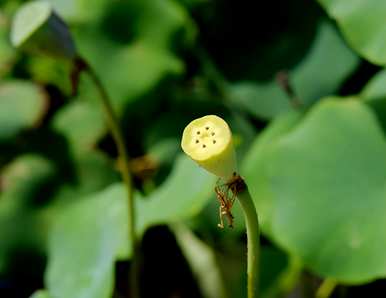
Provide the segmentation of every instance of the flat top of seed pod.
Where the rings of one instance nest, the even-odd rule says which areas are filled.
[[[19,9],[13,19],[12,27],[11,32],[11,43],[16,47],[20,46],[48,19],[52,12],[52,8],[50,3],[46,1],[42,0],[35,0],[37,1],[32,1],[25,4]]]
[[[214,115],[209,115],[194,120],[188,124],[184,130],[181,145],[185,153],[195,160],[202,161],[220,155],[229,145],[231,141],[231,132],[229,127],[223,119]]]

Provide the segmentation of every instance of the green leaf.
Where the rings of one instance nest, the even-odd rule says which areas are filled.
[[[119,181],[119,172],[114,168],[113,161],[109,159],[106,155],[101,152],[95,151],[86,151],[88,152],[83,152],[78,155],[73,157],[73,163],[74,177],[69,181],[63,184],[58,188],[54,198],[59,204],[63,204],[79,200],[79,198],[101,191],[113,183]]]
[[[94,87],[90,85],[90,81],[85,84],[80,84],[79,94],[69,103],[58,111],[56,115],[52,118],[51,126],[55,131],[65,136],[73,152],[77,152],[88,151],[106,134],[107,130],[106,120],[103,114],[102,107],[99,97]]]
[[[72,89],[70,77],[70,73],[72,66],[72,61],[65,60],[61,59],[53,59],[55,58],[39,55],[31,55],[27,61],[27,68],[32,80],[39,82],[46,85],[53,85],[61,90],[66,95],[71,93]]]
[[[367,104],[372,108],[378,119],[385,133],[386,131],[386,88],[385,84],[386,76],[386,70],[379,71],[375,76],[374,75],[371,79],[361,91],[360,96],[364,101]]]
[[[32,127],[36,125],[45,112],[47,107],[47,102],[45,93],[39,87],[32,83],[24,81],[11,80],[13,81],[6,81],[0,84],[0,142],[6,141],[15,136],[24,129]]]
[[[49,262],[45,277],[47,287],[51,296],[60,298],[75,297],[87,298],[110,297],[114,280],[114,264],[116,259],[126,258],[132,254],[128,251],[127,206],[127,197],[124,185],[117,183],[98,193],[76,202],[66,208],[62,208],[62,212],[58,215],[51,235],[49,251]],[[184,220],[197,214],[206,203],[214,185],[214,177],[210,177],[192,161],[185,157],[180,157],[177,161],[175,168],[166,182],[146,199],[142,198],[139,194],[135,194],[137,217],[137,229],[138,235],[142,235],[146,228],[152,225],[170,223]]]
[[[29,204],[33,204],[35,199],[41,196],[41,190],[50,184],[56,173],[56,168],[50,161],[38,155],[30,154],[22,155],[18,157],[11,163],[2,169],[1,174],[1,205],[0,214],[5,211],[5,207],[13,209],[21,208]]]
[[[290,81],[293,86],[295,93],[302,103],[309,105],[313,103],[323,96],[331,95],[336,92],[340,85],[355,68],[358,63],[358,59],[347,47],[331,24],[322,22],[319,26],[315,41],[311,47],[309,52],[305,57],[294,69],[289,71],[289,75]],[[282,90],[276,81],[271,81],[267,83],[241,82],[233,85],[230,90],[234,104],[240,105],[258,117],[268,119],[291,109],[288,96]]]
[[[172,49],[192,41],[194,34],[194,27],[183,7],[171,0],[141,0],[126,2],[111,3],[101,24],[78,28],[75,33],[80,52],[89,60],[104,83],[116,107],[120,110],[128,103],[142,96],[151,90],[167,75],[180,75],[184,70],[184,65]],[[121,30],[108,30],[112,26]]]
[[[31,296],[29,297],[32,298],[50,298],[50,297],[47,291],[43,290],[39,290],[37,291]]]
[[[363,89],[360,94],[360,96],[369,101],[374,100],[380,99],[386,97],[386,87],[384,81],[385,83],[386,77],[386,70],[385,69],[381,71],[380,71],[375,75],[371,78],[371,80],[367,83]]]
[[[137,225],[140,232],[153,225],[175,222],[190,218],[197,214],[206,204],[215,185],[215,176],[206,173],[206,171],[199,167],[191,160],[186,157],[179,156],[172,172],[164,184],[145,199],[136,198],[138,214],[141,214]]]
[[[150,44],[146,44],[140,40],[125,46],[113,42],[99,32],[80,31],[76,35],[80,50],[88,59],[100,77],[113,101],[114,106],[120,110],[128,103],[142,96],[152,88],[167,74],[180,74],[183,70],[183,66],[180,60],[167,50],[155,48]],[[96,43],[100,47],[95,47]],[[108,55],[109,59],[105,58]]]
[[[195,30],[194,24],[190,18],[188,12],[176,1],[166,0],[136,0],[138,11],[140,11],[140,16],[136,25],[137,31],[136,33],[141,41],[147,44],[166,49],[170,48],[170,44],[177,41],[172,40],[175,36],[178,30],[183,30],[179,32],[183,38],[182,42],[192,42],[196,33]]]
[[[217,262],[217,257],[213,248],[200,239],[191,231],[183,225],[174,225],[172,228],[178,244],[193,273],[202,293],[204,298],[222,298],[227,297],[224,285],[224,281]]]
[[[250,112],[258,118],[269,119],[281,114],[291,109],[290,100],[281,88],[277,84],[274,80],[268,83],[262,84],[251,82],[242,82],[234,84],[230,87],[230,92],[233,103],[239,105],[244,109]]]
[[[0,11],[0,78],[2,78],[10,69],[11,68],[16,57],[15,52],[12,48],[8,40],[8,23],[6,18]]]
[[[11,254],[16,248],[27,250],[30,255],[35,252],[45,254],[48,231],[56,217],[71,202],[78,201],[82,197],[100,191],[112,183],[118,181],[119,175],[113,168],[112,162],[100,153],[91,150],[86,155],[74,157],[74,180],[59,185],[58,172],[55,165],[41,156],[35,155],[23,155],[17,158],[0,173],[2,192],[0,196],[0,234],[4,237],[0,238],[0,272],[8,266],[12,266]],[[49,199],[52,204],[46,204]],[[26,225],[30,228],[25,229]]]
[[[345,283],[361,283],[386,275],[386,262],[384,228],[386,224],[383,210],[386,209],[384,183],[386,179],[386,143],[382,131],[370,109],[355,99],[341,100],[328,99],[321,102],[308,113],[304,120],[286,133],[276,137],[262,147],[254,147],[246,161],[248,171],[245,175],[250,186],[262,185],[266,191],[262,194],[251,186],[251,191],[261,215],[265,221],[266,231],[275,241],[292,254],[299,257],[305,265],[323,277],[329,277]]]
[[[0,272],[12,265],[11,254],[17,249],[20,251],[25,250],[30,253],[37,252],[43,252],[45,249],[45,241],[47,233],[48,214],[36,206],[43,200],[52,189],[52,183],[57,174],[55,166],[51,162],[40,156],[31,154],[20,156],[4,168],[0,173],[1,180],[0,207]]]
[[[128,218],[121,215],[127,210],[125,196],[122,196],[121,186],[117,184],[96,195],[93,195],[65,209],[57,218],[51,234],[49,249],[49,262],[46,274],[46,286],[51,296],[56,297],[71,297],[94,298],[111,297],[113,288],[114,276],[114,262],[117,250],[122,240],[127,238],[127,234],[121,234],[124,232],[122,219]]]
[[[303,267],[298,258],[292,256],[284,255],[284,252],[270,247],[264,250],[263,246],[261,266],[262,274],[262,288],[265,288],[261,296],[264,298],[271,298],[282,297],[291,293],[301,280],[303,269]],[[265,271],[269,271],[264,274],[264,268],[268,268],[272,266],[272,268]],[[284,268],[283,261],[287,261]],[[266,280],[265,285],[263,285],[265,278]],[[275,264],[273,266],[269,264]]]
[[[363,57],[375,64],[386,65],[386,25],[384,21],[384,17],[386,13],[386,2],[375,0],[358,1],[346,0],[318,0],[332,18],[336,20],[349,44]]]
[[[266,161],[265,157],[271,145],[274,141],[292,130],[301,120],[301,114],[297,112],[290,112],[279,116],[262,132],[251,147],[249,152],[243,161],[242,174],[245,175],[248,181],[252,181],[252,183],[248,183],[248,187],[254,198],[257,206],[259,217],[259,222],[265,232],[269,234],[271,230],[270,223],[270,219],[274,211],[272,203],[270,199],[272,195],[272,191],[269,185],[269,175],[267,175],[266,167],[269,165]]]

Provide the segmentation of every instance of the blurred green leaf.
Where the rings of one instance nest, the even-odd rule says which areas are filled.
[[[81,197],[101,190],[112,183],[118,180],[119,175],[113,168],[111,162],[101,153],[91,151],[86,155],[74,158],[75,170],[75,181],[59,184],[58,170],[52,162],[38,155],[23,155],[19,157],[6,167],[0,174],[1,189],[0,202],[0,234],[4,237],[0,238],[0,271],[11,262],[10,256],[13,251],[18,250],[36,251],[43,254],[46,250],[46,241],[49,230],[57,214],[71,202],[77,200]],[[46,202],[50,200],[54,200],[50,205]]]
[[[49,85],[49,84],[53,85],[57,87],[65,94],[70,94],[71,90],[70,71],[73,64],[69,61],[65,60],[55,59],[51,57],[36,55],[38,56],[30,56],[28,60],[27,68],[31,76],[35,81]]]
[[[374,76],[369,81],[362,90],[360,94],[365,100],[375,100],[386,97],[386,83],[385,85],[386,77],[386,70],[381,70],[383,71],[380,71]]]
[[[138,219],[137,228],[142,232],[147,228],[153,225],[176,222],[193,217],[205,206],[215,185],[215,177],[196,165],[193,161],[184,156],[179,156],[176,161],[172,172],[164,184],[155,191],[149,196],[145,198],[136,197],[137,207],[137,212],[142,215]]]
[[[142,96],[155,86],[167,75],[178,75],[184,71],[184,65],[173,51],[180,46],[192,41],[194,34],[194,27],[183,7],[176,2],[169,0],[153,0],[137,1],[111,3],[101,24],[76,29],[75,34],[80,53],[93,65],[100,76],[113,100],[116,107],[120,109],[126,104]],[[109,33],[109,25],[119,29]]]
[[[34,203],[34,198],[41,196],[41,190],[50,184],[56,172],[55,166],[48,160],[38,155],[29,154],[27,155],[21,155],[8,165],[1,170],[1,205],[0,214],[3,212],[8,212],[8,207],[12,210],[25,207]],[[3,208],[7,205],[7,209]]]
[[[189,264],[193,273],[205,298],[223,298],[227,297],[222,276],[217,263],[217,258],[213,248],[200,239],[189,229],[182,225],[172,226],[177,242],[183,253],[185,258]]]
[[[340,85],[355,68],[358,63],[358,59],[346,46],[333,26],[323,21],[319,26],[315,40],[312,45],[309,52],[299,64],[294,69],[289,71],[289,76],[290,82],[293,86],[296,95],[303,104],[309,105],[324,96],[331,95],[336,92]],[[260,118],[269,119],[291,109],[290,104],[290,100],[276,81],[271,81],[265,84],[249,81],[237,83],[232,85],[230,91],[230,96],[234,104],[240,105],[244,108]]]
[[[270,298],[287,297],[282,295],[293,289],[285,288],[282,281],[285,277],[291,277],[293,280],[292,286],[298,279],[298,275],[295,271],[289,272],[289,267],[294,266],[291,262],[290,258],[282,251],[275,247],[267,245],[262,245],[260,253],[260,270],[259,293],[259,297]],[[247,268],[246,251],[246,243],[234,242],[220,245],[216,242],[211,245],[219,247],[215,250],[216,256],[216,260],[220,268],[225,284],[226,292],[226,297],[247,297],[247,293],[246,289],[247,279],[246,266]]]
[[[361,97],[367,102],[381,100],[386,97],[386,87],[384,81],[385,83],[386,77],[386,71],[385,69],[380,71],[369,80],[362,90],[360,94]]]
[[[94,193],[99,192],[113,183],[119,181],[119,172],[114,168],[113,161],[109,159],[106,155],[101,152],[95,151],[86,151],[73,158],[74,166],[74,178],[67,182],[60,185],[54,198],[58,204],[63,204],[79,200],[79,198]]]
[[[127,239],[127,234],[123,233],[122,225],[124,226],[122,214],[126,212],[125,196],[122,196],[121,186],[119,184],[110,187],[98,194],[93,195],[74,204],[63,210],[57,217],[51,233],[49,248],[49,262],[46,274],[46,286],[51,296],[59,298],[76,297],[88,298],[111,297],[114,280],[114,262],[117,249],[123,239]]]
[[[303,267],[300,261],[295,257],[286,255],[281,251],[271,247],[267,250],[266,248],[264,255],[264,249],[263,249],[261,270],[262,274],[262,279],[266,278],[268,280],[263,287],[265,288],[262,294],[262,298],[272,298],[283,297],[283,295],[287,295],[292,292],[298,283],[301,282],[301,275],[303,271]],[[271,270],[267,269],[268,273],[264,273],[265,268],[269,268],[271,263],[275,264]]]
[[[183,6],[176,1],[172,0],[134,0],[131,5],[139,12],[136,22],[134,35],[144,43],[158,48],[169,49],[169,51],[177,40],[172,40],[176,37],[179,37],[183,41],[192,42],[195,34],[195,29],[194,24],[191,20],[188,13]],[[181,37],[177,35],[181,33]]]
[[[37,291],[31,296],[29,297],[32,298],[50,298],[50,297],[47,291],[43,290],[39,290]]]
[[[57,217],[50,242],[49,253],[49,262],[46,274],[46,285],[51,295],[55,297],[93,297],[110,297],[113,284],[114,263],[116,259],[126,258],[132,253],[128,251],[127,212],[127,200],[125,187],[121,184],[115,184],[101,192],[79,201],[62,210],[61,214]],[[150,225],[177,222],[189,218],[198,213],[206,203],[214,183],[214,178],[210,177],[192,161],[184,157],[180,157],[173,172],[164,184],[148,197],[144,198],[136,194],[136,209],[138,216],[137,228],[140,236]]]
[[[55,131],[65,136],[73,152],[77,152],[88,151],[106,134],[107,130],[106,120],[102,110],[102,106],[97,92],[94,85],[90,81],[85,78],[80,83],[78,95],[69,103],[58,111],[52,119],[51,126]]]
[[[290,100],[284,92],[278,85],[276,81],[272,81],[264,84],[260,84],[252,82],[242,82],[233,84],[230,89],[230,95],[235,105],[239,105],[244,109],[250,112],[255,116],[259,118],[268,119],[272,118],[291,109]]]
[[[0,142],[6,141],[15,136],[24,129],[32,127],[37,124],[44,114],[47,108],[47,102],[45,93],[36,85],[27,81],[10,80],[0,83]]]
[[[16,57],[15,51],[12,48],[9,41],[8,34],[8,23],[6,18],[2,13],[0,10],[0,78],[2,78],[10,69]]]
[[[384,21],[386,12],[386,2],[375,0],[360,1],[344,0],[318,0],[330,16],[336,20],[349,44],[361,55],[374,64],[386,65],[386,25]]]
[[[153,47],[140,41],[135,42],[130,45],[120,45],[109,40],[103,35],[96,31],[92,33],[83,31],[75,35],[79,45],[80,51],[90,62],[96,70],[110,95],[115,106],[120,110],[128,103],[143,95],[156,85],[166,74],[178,74],[182,72],[183,68],[182,62],[165,49],[158,49]],[[95,48],[95,44],[100,45]]]
[[[321,102],[309,112],[303,121],[286,133],[271,139],[269,143],[254,147],[246,160],[246,177],[260,214],[265,223],[265,230],[278,243],[290,253],[300,257],[304,264],[322,276],[333,278],[344,283],[362,283],[385,275],[386,254],[383,248],[386,244],[386,238],[382,236],[385,224],[383,211],[385,207],[383,183],[386,179],[385,169],[386,163],[386,145],[384,136],[374,116],[369,109],[354,98],[344,100],[328,99]],[[256,190],[257,185],[263,186],[263,192]]]
[[[53,120],[52,127],[53,125],[54,130],[60,133],[66,137],[70,145],[75,152],[83,150],[91,149],[106,132],[107,128],[102,114],[100,108],[89,102],[78,100],[76,100],[60,110]]]
[[[171,137],[172,138],[167,138],[163,139],[150,147],[148,152],[149,156],[155,160],[159,165],[166,164],[172,164],[176,156],[180,151],[180,143],[178,139]]]
[[[0,232],[1,236],[0,241],[0,272],[4,270],[8,266],[11,261],[11,255],[17,250],[44,251],[47,232],[47,216],[42,209],[37,207],[42,200],[47,197],[52,190],[52,183],[57,174],[55,166],[51,162],[40,156],[36,155],[21,155],[1,171],[0,176]]]
[[[230,297],[241,297],[241,291],[245,291],[245,279],[246,273],[245,269],[246,261],[240,262],[245,257],[246,249],[245,244],[233,243],[232,244],[236,250],[230,253],[230,244],[228,243],[225,256],[221,256],[221,252],[216,252],[213,247],[207,244],[186,227],[179,225],[174,225],[172,227],[179,245],[192,270],[205,297],[209,298]],[[260,293],[261,297],[268,298],[279,297],[278,295],[284,290],[292,290],[290,289],[285,289],[284,278],[292,279],[292,287],[298,279],[301,267],[297,266],[298,269],[292,268],[289,271],[289,267],[296,267],[289,261],[289,257],[282,251],[274,247],[268,246],[262,246],[260,270],[261,274],[260,279]]]
[[[270,234],[271,228],[270,224],[272,215],[274,211],[272,202],[271,201],[272,191],[269,185],[269,176],[266,169],[269,164],[266,163],[266,156],[270,149],[271,144],[274,144],[275,140],[278,139],[293,129],[301,120],[301,114],[298,112],[289,112],[278,117],[261,133],[251,147],[242,164],[242,174],[246,176],[247,180],[253,182],[248,184],[248,187],[255,201],[259,216],[259,222],[265,232]]]
[[[367,104],[372,108],[374,113],[376,114],[381,125],[385,133],[386,131],[386,86],[385,82],[386,78],[386,70],[379,71],[375,76],[374,75],[361,91],[360,96],[364,101]]]
[[[260,270],[261,274],[260,279],[260,292],[264,298],[271,297],[269,292],[274,292],[273,289],[279,285],[276,281],[280,278],[280,274],[288,267],[288,256],[282,251],[274,247],[266,246],[262,246],[261,253],[261,261]]]

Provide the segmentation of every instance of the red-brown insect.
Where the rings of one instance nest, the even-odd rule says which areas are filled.
[[[216,196],[220,204],[219,209],[219,214],[220,222],[217,227],[224,228],[223,216],[225,216],[228,222],[229,227],[233,228],[233,220],[234,218],[231,212],[231,207],[232,209],[235,199],[235,197],[233,193],[231,193],[231,197],[229,197],[229,186],[225,185],[220,185],[222,186],[216,186],[215,188]],[[226,189],[224,189],[224,186],[226,186]]]
[[[220,222],[217,227],[224,228],[223,217],[224,215],[228,221],[229,227],[233,228],[233,220],[234,218],[231,212],[231,207],[232,209],[237,194],[245,190],[246,186],[244,180],[238,175],[234,172],[233,176],[227,183],[220,185],[219,184],[220,179],[218,180],[215,188],[216,196],[220,204],[219,208],[219,212]]]

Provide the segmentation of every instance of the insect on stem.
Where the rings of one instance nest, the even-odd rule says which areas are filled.
[[[219,209],[219,214],[220,222],[218,225],[219,228],[224,228],[224,222],[223,217],[225,216],[228,222],[228,226],[233,229],[233,223],[234,217],[231,212],[236,196],[231,187],[229,184],[224,184],[222,185],[216,185],[215,190],[216,196],[220,204]]]

